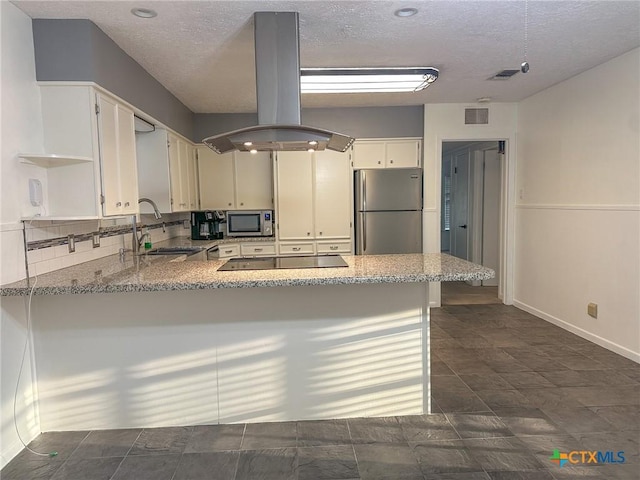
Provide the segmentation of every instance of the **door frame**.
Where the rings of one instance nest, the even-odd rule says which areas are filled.
[[[475,137],[452,134],[445,136],[436,136],[436,158],[439,159],[435,163],[437,181],[435,186],[438,190],[435,196],[438,226],[436,230],[437,244],[441,244],[441,213],[442,209],[440,188],[442,175],[442,147],[444,142],[505,142],[505,150],[501,163],[501,202],[499,244],[500,266],[500,280],[498,290],[498,296],[504,304],[513,305],[514,278],[515,230],[515,195],[516,173],[516,143],[514,135],[486,136],[479,135]]]

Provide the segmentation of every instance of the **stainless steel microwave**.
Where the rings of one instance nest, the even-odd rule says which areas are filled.
[[[273,210],[243,210],[241,211],[226,211],[227,236],[232,237],[261,236],[273,236]]]

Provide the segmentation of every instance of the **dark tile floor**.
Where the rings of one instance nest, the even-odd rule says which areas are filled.
[[[30,444],[37,451],[57,450],[59,456],[49,459],[22,452],[0,472],[1,480],[290,480],[415,480],[435,479],[446,480],[554,480],[575,479],[601,480],[640,479],[640,365],[635,363],[517,309],[502,305],[454,305],[432,310],[432,389],[433,415],[317,421],[78,432],[44,433]],[[625,463],[557,465],[549,460],[555,448],[561,452],[580,451],[624,452]]]

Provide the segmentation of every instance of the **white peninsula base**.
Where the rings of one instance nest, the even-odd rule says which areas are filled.
[[[428,285],[424,283],[378,283],[368,284],[215,289],[161,292],[34,296],[32,309],[34,345],[41,431],[74,430],[292,420],[419,414],[429,412],[429,328]]]

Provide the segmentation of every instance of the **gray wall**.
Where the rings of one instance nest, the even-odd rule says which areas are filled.
[[[37,81],[90,81],[96,83],[195,142],[199,142],[205,137],[257,124],[257,113],[221,114],[194,114],[127,54],[91,21],[74,19],[33,19],[33,28]],[[328,129],[360,138],[391,137],[423,137],[423,106],[397,106],[393,107],[366,107],[302,109],[301,118],[303,124]]]
[[[301,109],[301,124],[323,128],[350,135],[356,138],[415,137],[422,137],[424,124],[423,111],[423,106],[397,106],[393,107],[366,107]],[[257,124],[257,114],[195,114],[194,141],[200,141],[208,136]]]
[[[193,138],[193,113],[128,55],[90,20],[33,19],[33,24],[36,70],[37,81],[89,81],[94,82],[125,100],[188,138]]]

